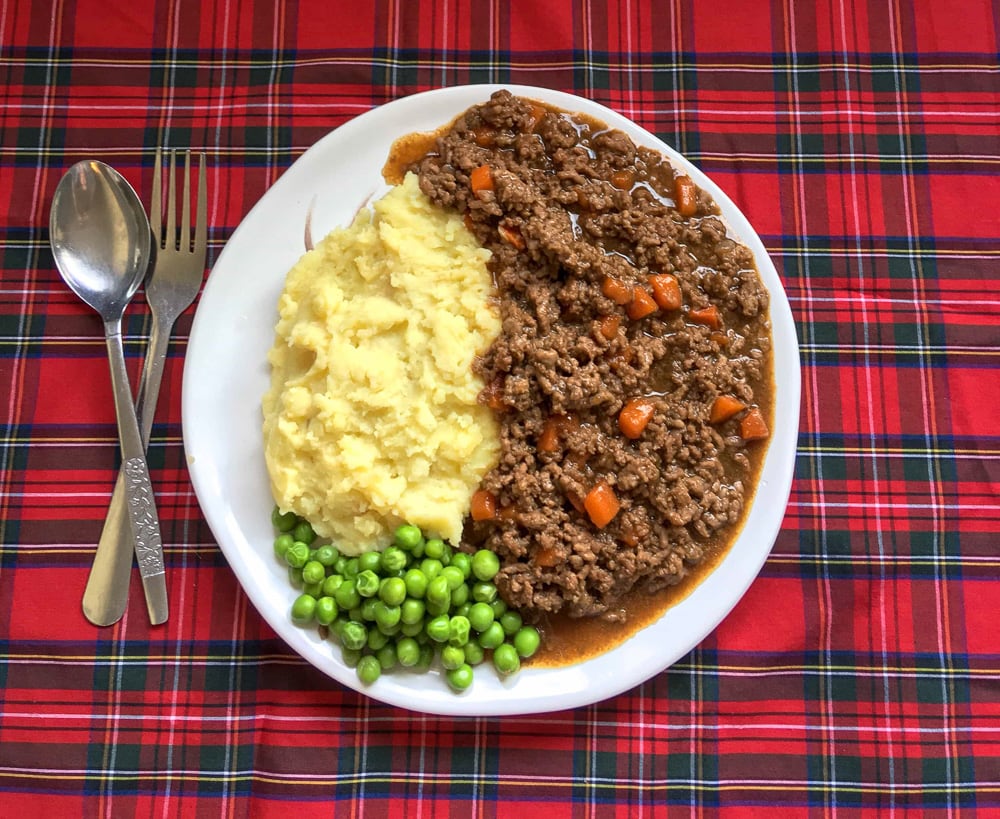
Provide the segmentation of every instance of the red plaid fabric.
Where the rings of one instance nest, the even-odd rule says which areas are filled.
[[[1000,375],[1000,215],[1000,13],[986,0],[916,3],[602,2],[314,2],[13,2],[0,3],[0,409],[0,816],[662,816],[953,816],[1000,813],[1000,502]],[[149,454],[166,547],[172,617],[164,628],[149,627],[135,578],[131,609],[118,625],[101,631],[84,621],[78,604],[115,477],[116,439],[104,348],[97,319],[62,284],[48,251],[47,208],[66,167],[87,156],[111,163],[148,199],[155,146],[191,146],[209,154],[210,264],[238,222],[288,165],[322,134],[380,103],[427,88],[486,81],[548,86],[590,97],[629,116],[690,157],[726,189],[760,232],[783,277],[802,343],[803,402],[796,478],[783,529],[762,574],[732,615],[688,657],[626,694],[588,708],[529,718],[458,720],[400,712],[342,688],[289,652],[248,604],[204,523],[188,479],[180,434],[181,369],[191,312],[180,321],[168,364]],[[126,353],[135,379],[148,333],[148,309],[139,299],[128,312]]]

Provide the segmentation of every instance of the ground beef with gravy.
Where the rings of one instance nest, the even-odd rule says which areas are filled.
[[[474,365],[487,385],[481,398],[496,410],[501,426],[502,456],[478,492],[465,534],[467,544],[495,549],[504,564],[497,581],[505,601],[531,616],[559,612],[575,616],[622,617],[617,604],[632,589],[654,591],[677,582],[703,557],[707,544],[733,535],[752,487],[751,457],[766,445],[770,375],[768,299],[749,250],[729,236],[712,199],[676,172],[658,152],[636,145],[623,133],[502,91],[467,112],[439,135],[434,149],[414,165],[422,189],[436,205],[464,213],[467,226],[493,254],[491,267],[498,290],[503,332]],[[725,419],[711,417],[724,404],[730,412]]]

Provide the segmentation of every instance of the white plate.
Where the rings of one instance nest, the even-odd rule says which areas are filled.
[[[782,521],[792,479],[798,423],[800,382],[797,340],[791,312],[777,273],[755,231],[725,194],[682,156],[619,114],[583,98],[542,88],[480,85],[430,91],[394,101],[350,121],[320,140],[289,168],[245,218],[226,245],[208,280],[192,328],[184,371],[182,413],[184,442],[193,484],[208,523],[249,598],[271,627],[300,655],[335,680],[386,703],[425,712],[452,715],[499,715],[544,712],[591,704],[632,688],[681,658],[713,629],[745,593],[768,555]],[[296,594],[273,555],[270,513],[273,505],[263,457],[260,402],[270,379],[265,357],[273,342],[277,300],[286,274],[304,252],[304,229],[311,209],[313,236],[320,237],[334,227],[348,224],[359,207],[385,189],[380,173],[394,139],[406,133],[438,128],[500,87],[596,118],[629,134],[636,143],[659,149],[714,197],[733,233],[754,252],[761,278],[770,292],[776,380],[775,425],[756,498],[741,535],[721,564],[685,599],[620,646],[586,662],[556,669],[526,668],[509,680],[500,680],[487,665],[477,670],[472,688],[460,696],[451,692],[440,674],[386,673],[372,686],[364,686],[340,658],[339,647],[290,622],[289,609]]]

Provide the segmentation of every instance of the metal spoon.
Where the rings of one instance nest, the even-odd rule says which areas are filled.
[[[121,333],[121,320],[125,309],[140,284],[148,266],[151,239],[150,226],[141,202],[127,181],[115,170],[101,162],[88,160],[72,165],[57,187],[50,212],[50,242],[56,265],[67,285],[102,317],[110,364],[129,516],[135,551],[140,560],[159,560],[159,585],[163,592],[158,618],[150,605],[150,615],[154,625],[166,620],[166,593],[159,525],[149,473],[126,369]],[[107,612],[85,608],[84,613],[95,624],[106,625],[118,618],[108,619]],[[127,573],[118,582],[130,582]]]

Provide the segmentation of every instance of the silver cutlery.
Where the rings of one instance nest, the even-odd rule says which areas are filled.
[[[121,514],[121,538],[127,551],[152,557],[163,554],[154,496],[125,363],[121,331],[122,316],[148,268],[151,229],[142,206],[132,187],[117,171],[98,161],[84,161],[72,166],[57,186],[50,213],[50,242],[57,268],[69,287],[102,317],[110,364],[122,461],[120,476],[122,504],[128,514]],[[90,617],[85,597],[84,613]],[[162,577],[162,556],[159,562],[159,572]]]
[[[191,151],[185,152],[179,232],[176,217],[176,153],[171,151],[169,159],[166,218],[161,217],[163,162],[162,150],[157,150],[150,209],[150,219],[155,241],[155,257],[144,288],[152,319],[151,333],[139,386],[136,408],[140,422],[143,449],[148,445],[172,329],[177,319],[196,297],[202,284],[207,250],[207,186],[204,154],[199,155],[198,180],[194,232],[192,238],[190,212]],[[126,609],[132,560],[124,513],[124,476],[119,474],[84,596],[84,611],[91,621],[101,626],[118,621]],[[169,615],[162,547],[154,552],[150,550],[136,551],[150,619],[154,625],[165,622]]]

